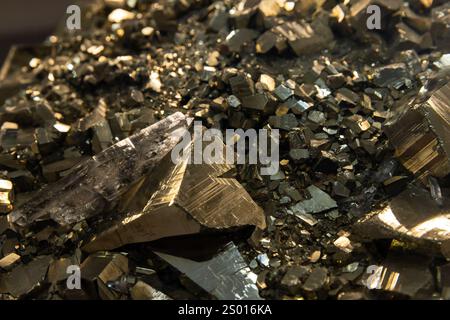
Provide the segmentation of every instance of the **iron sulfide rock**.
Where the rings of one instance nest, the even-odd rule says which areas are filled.
[[[122,194],[128,190],[129,186],[145,175],[153,172],[163,159],[180,140],[181,134],[188,128],[190,120],[181,113],[176,113],[159,122],[142,130],[138,133],[117,143],[83,163],[73,168],[71,173],[57,182],[46,186],[29,201],[11,213],[10,221],[20,226],[25,226],[37,221],[51,219],[62,225],[69,225],[83,220],[113,207]]]
[[[438,89],[433,91],[429,97],[426,96],[405,105],[395,112],[385,125],[385,132],[388,137],[391,144],[395,149],[395,154],[402,164],[421,181],[426,181],[428,176],[440,177],[444,177],[450,173],[450,82]]]

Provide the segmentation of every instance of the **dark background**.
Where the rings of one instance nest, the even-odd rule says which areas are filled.
[[[72,0],[0,0],[0,67],[3,62],[3,60],[12,44],[32,44],[41,42],[55,30],[57,26],[67,15],[66,10],[69,5],[78,3],[80,1]]]

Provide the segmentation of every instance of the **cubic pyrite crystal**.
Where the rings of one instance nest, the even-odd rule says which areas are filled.
[[[432,92],[430,97],[425,101],[414,102],[406,105],[394,114],[385,126],[385,130],[390,142],[396,150],[396,156],[408,170],[412,172],[419,180],[424,180],[430,175],[437,177],[444,177],[450,173],[450,142],[448,138],[450,135],[450,84],[447,84],[442,87]]]

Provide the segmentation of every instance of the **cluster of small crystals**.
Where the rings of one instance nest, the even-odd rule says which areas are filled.
[[[432,95],[437,85],[448,83],[450,24],[449,4],[445,1],[403,0],[340,1],[250,0],[120,1],[106,0],[96,2],[84,10],[82,30],[76,33],[61,31],[36,48],[19,46],[10,54],[0,75],[1,126],[0,133],[0,212],[6,214],[25,203],[44,185],[53,183],[70,174],[74,166],[179,110],[201,122],[209,129],[280,129],[280,171],[271,176],[260,176],[256,165],[237,166],[237,179],[266,213],[267,229],[247,242],[245,238],[233,239],[250,267],[246,279],[253,278],[261,297],[273,299],[326,299],[415,298],[448,297],[450,284],[444,274],[450,271],[442,252],[429,250],[429,242],[445,242],[392,233],[368,238],[362,221],[392,199],[409,192],[408,186],[432,190],[431,203],[438,202],[443,213],[448,211],[448,176],[427,177],[429,184],[418,181],[394,149],[398,144],[384,131],[386,122],[418,98]],[[140,246],[130,249],[127,258],[117,254],[80,256],[78,232],[87,226],[79,223],[69,231],[51,224],[24,235],[9,229],[7,216],[0,216],[0,289],[12,287],[25,271],[33,275],[20,292],[3,292],[6,299],[35,293],[38,283],[47,282],[54,284],[48,291],[37,293],[43,298],[71,297],[71,292],[60,293],[61,270],[75,262],[82,263],[82,270],[99,269],[95,264],[114,265],[121,277],[113,279],[90,279],[101,298],[182,298],[203,297],[206,284],[196,279],[196,273],[181,275],[174,270],[191,270],[191,264],[164,262],[154,254],[144,254]],[[376,4],[382,12],[382,30],[367,30],[366,6]],[[438,145],[450,137],[440,134],[449,130],[449,120],[444,131],[424,128],[423,135],[431,134]],[[164,294],[151,287],[159,276],[170,284]],[[386,278],[373,280],[373,266],[381,268]],[[123,259],[133,259],[140,267],[132,272]],[[389,227],[374,219],[381,229]],[[119,267],[115,260],[120,260],[126,267]],[[420,154],[421,144],[413,152]],[[53,261],[46,276],[51,255]]]

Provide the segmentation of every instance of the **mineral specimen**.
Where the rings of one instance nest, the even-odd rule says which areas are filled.
[[[396,148],[396,156],[408,170],[412,172],[420,180],[425,181],[428,176],[443,177],[450,173],[450,142],[448,138],[450,134],[450,84],[447,84],[442,87],[432,92],[430,97],[424,102],[420,101],[407,104],[402,108],[394,113],[392,117],[385,125],[385,130],[390,142]]]
[[[73,224],[97,214],[104,210],[126,192],[129,186],[147,174],[153,171],[160,162],[181,139],[181,135],[189,126],[189,120],[182,113],[177,113],[141,131],[137,134],[118,143],[98,154],[91,159],[75,167],[70,174],[54,184],[49,185],[32,199],[11,214],[12,222],[23,226],[41,220],[52,219],[62,225]]]

